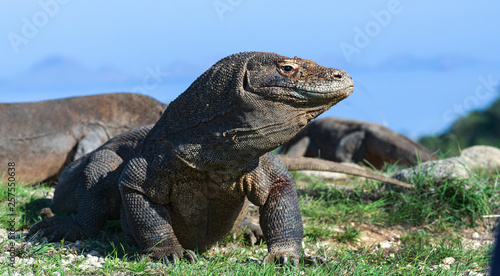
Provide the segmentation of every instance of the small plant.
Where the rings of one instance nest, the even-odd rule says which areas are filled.
[[[360,230],[354,227],[348,226],[345,229],[345,231],[338,234],[334,237],[341,243],[352,242],[358,241],[360,236]]]

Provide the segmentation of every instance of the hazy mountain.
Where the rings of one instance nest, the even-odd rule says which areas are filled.
[[[4,85],[10,86],[15,89],[35,89],[85,87],[89,87],[99,85],[104,85],[128,82],[132,80],[131,76],[127,74],[110,67],[104,67],[97,70],[89,69],[80,62],[71,58],[60,56],[51,56],[33,65],[26,73],[22,74],[15,78],[6,81]]]

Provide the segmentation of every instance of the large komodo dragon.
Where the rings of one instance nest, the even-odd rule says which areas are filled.
[[[122,93],[109,94],[69,98],[37,102],[21,103],[0,103],[0,120],[2,124],[0,131],[0,164],[6,164],[10,162],[16,162],[16,175],[22,183],[27,185],[56,179],[68,164],[89,152],[95,149],[114,136],[127,130],[144,125],[155,123],[160,117],[167,106],[150,97],[136,94]],[[0,167],[0,175],[5,167]]]
[[[303,230],[297,195],[292,177],[278,159],[269,152],[289,140],[310,121],[353,92],[353,83],[348,74],[341,70],[322,67],[313,62],[297,58],[289,58],[272,53],[246,52],[229,56],[219,61],[204,73],[184,92],[170,104],[160,119],[148,133],[147,127],[115,137],[92,153],[72,163],[62,175],[54,195],[54,208],[72,215],[45,219],[33,225],[27,237],[47,237],[48,241],[73,240],[95,236],[107,220],[120,218],[124,231],[130,234],[144,251],[155,258],[166,258],[174,261],[181,257],[194,261],[197,257],[192,250],[204,251],[234,230],[245,216],[248,200],[260,207],[260,224],[269,250],[264,261],[297,261],[302,255]],[[137,133],[145,139],[134,137]]]
[[[385,163],[397,163],[407,166],[413,166],[417,164],[419,160],[425,162],[436,158],[426,148],[404,136],[389,129],[379,124],[338,118],[322,118],[312,122],[305,127],[292,139],[281,147],[281,153],[291,156],[297,156],[316,157],[337,162],[349,162],[360,163],[367,162],[376,168],[381,169]]]

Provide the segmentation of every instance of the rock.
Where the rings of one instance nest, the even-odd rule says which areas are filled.
[[[438,265],[437,267],[442,269],[443,270],[449,270],[450,269],[450,265],[442,264]]]
[[[485,169],[488,173],[492,174],[496,174],[500,168],[500,149],[490,146],[484,146],[480,145],[478,146],[474,146],[467,148],[462,151],[461,156],[467,158],[468,164],[471,168],[476,169]]]
[[[442,261],[444,265],[452,265],[455,261],[456,260],[452,257],[446,257],[448,258],[444,258]]]
[[[437,181],[453,179],[467,179],[474,175],[472,171],[484,169],[488,174],[496,174],[500,169],[500,149],[489,146],[473,146],[463,150],[460,156],[434,161],[425,162],[415,167],[404,169],[392,177],[402,181],[408,182],[413,178],[418,176],[419,174]]]
[[[392,243],[389,241],[383,241],[385,242],[380,242],[379,245],[380,248],[383,249],[387,249],[392,247]]]
[[[89,270],[102,267],[102,260],[95,256],[88,256],[80,266],[82,269]]]
[[[423,163],[419,166],[414,167],[401,170],[397,174],[392,177],[405,182],[409,182],[412,178],[420,176],[419,174],[425,177],[429,177],[436,181],[440,180],[451,179],[468,179],[471,175],[471,170],[463,160],[461,157],[454,157],[450,158],[436,161],[431,161]]]

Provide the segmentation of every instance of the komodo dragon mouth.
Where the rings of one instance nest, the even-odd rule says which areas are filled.
[[[325,86],[313,87],[315,88],[309,90],[301,89],[300,88],[294,91],[302,98],[304,99],[319,98],[339,98],[343,99],[348,97],[354,90],[353,86],[344,89],[336,90],[331,90],[331,87],[324,85]]]
[[[306,89],[296,87],[274,86],[267,86],[261,87],[260,91],[252,90],[246,90],[249,92],[254,92],[272,100],[286,102],[293,104],[301,104],[306,103],[311,107],[322,105],[329,103],[329,107],[337,103],[346,98],[355,91],[353,84],[349,87],[341,89],[333,89],[327,85],[322,85],[322,86]]]
[[[295,92],[299,95],[306,97],[322,97],[320,96],[330,97],[333,95],[341,95],[346,97],[350,95],[354,90],[354,86],[352,85],[349,87],[342,89],[332,89],[332,87],[328,85],[323,85],[319,86],[306,89],[299,87],[275,86],[263,86],[263,88],[274,88],[279,89],[290,92]]]

